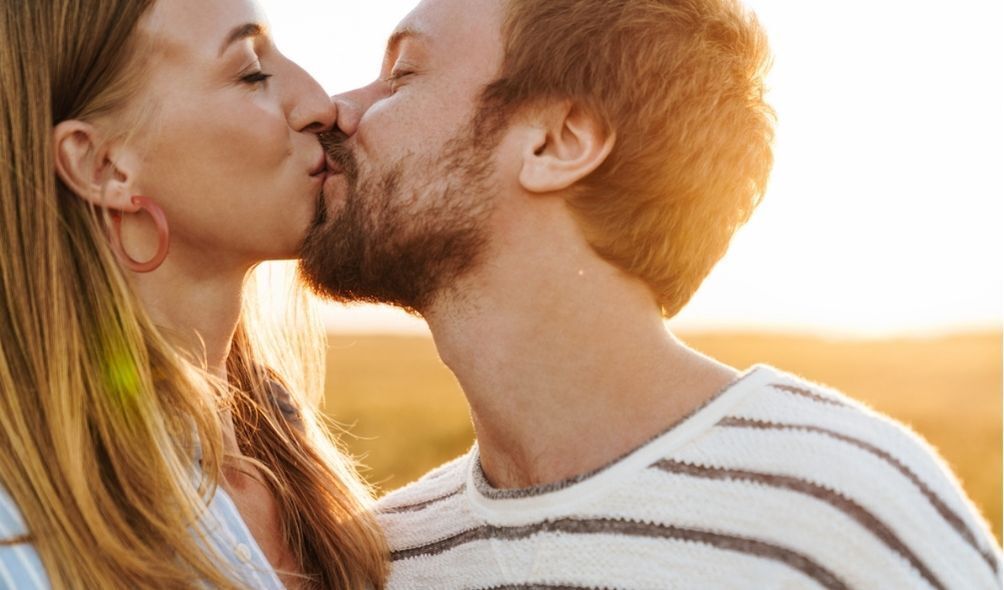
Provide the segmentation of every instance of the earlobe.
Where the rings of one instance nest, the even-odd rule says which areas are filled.
[[[540,127],[536,127],[527,141],[519,181],[528,192],[543,194],[566,190],[592,173],[607,159],[616,142],[616,134],[610,130],[591,112],[567,101],[541,112]]]
[[[52,131],[53,153],[56,172],[60,179],[73,193],[96,206],[112,209],[131,211],[137,209],[130,200],[133,192],[131,171],[125,166],[114,162],[108,146],[103,142],[97,129],[91,124],[75,120],[60,122]]]

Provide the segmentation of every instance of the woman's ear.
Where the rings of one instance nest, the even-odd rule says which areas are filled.
[[[612,132],[591,112],[567,101],[539,110],[537,124],[524,150],[522,166],[519,180],[524,189],[533,193],[548,193],[567,189],[590,174],[606,160],[615,145],[617,135]]]
[[[57,174],[64,184],[80,197],[96,206],[118,210],[132,211],[136,209],[130,198],[136,193],[133,186],[137,172],[134,158],[105,142],[97,128],[91,124],[76,120],[69,120],[57,124],[53,131],[54,160]]]

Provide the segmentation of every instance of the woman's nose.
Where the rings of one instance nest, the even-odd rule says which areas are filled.
[[[331,129],[335,124],[338,118],[338,106],[331,101],[322,92],[318,98],[313,98],[307,103],[302,103],[294,110],[290,120],[291,126],[298,131],[305,132],[320,133]]]
[[[338,114],[337,107],[329,98],[318,82],[300,67],[294,64],[290,64],[292,70],[288,79],[289,83],[284,86],[284,102],[290,127],[296,131],[318,133],[331,129],[335,124]]]

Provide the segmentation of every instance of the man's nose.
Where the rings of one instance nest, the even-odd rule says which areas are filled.
[[[354,135],[358,130],[360,122],[369,109],[385,92],[384,85],[380,80],[367,86],[330,97],[337,109],[336,126],[344,133],[349,136]]]

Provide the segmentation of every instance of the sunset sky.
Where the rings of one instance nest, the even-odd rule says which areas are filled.
[[[764,203],[689,306],[670,325],[690,329],[736,328],[810,331],[828,334],[877,336],[1000,326],[1004,295],[1004,2],[961,0],[951,4],[897,0],[849,0],[837,3],[748,0],[767,30],[775,56],[768,97],[778,114],[776,165]],[[330,94],[350,89],[376,78],[386,37],[416,0],[341,1],[331,0],[259,0],[269,16],[279,48],[315,76]],[[422,323],[395,310],[361,307],[345,310],[329,305],[325,312],[331,328],[349,331],[422,331]]]

